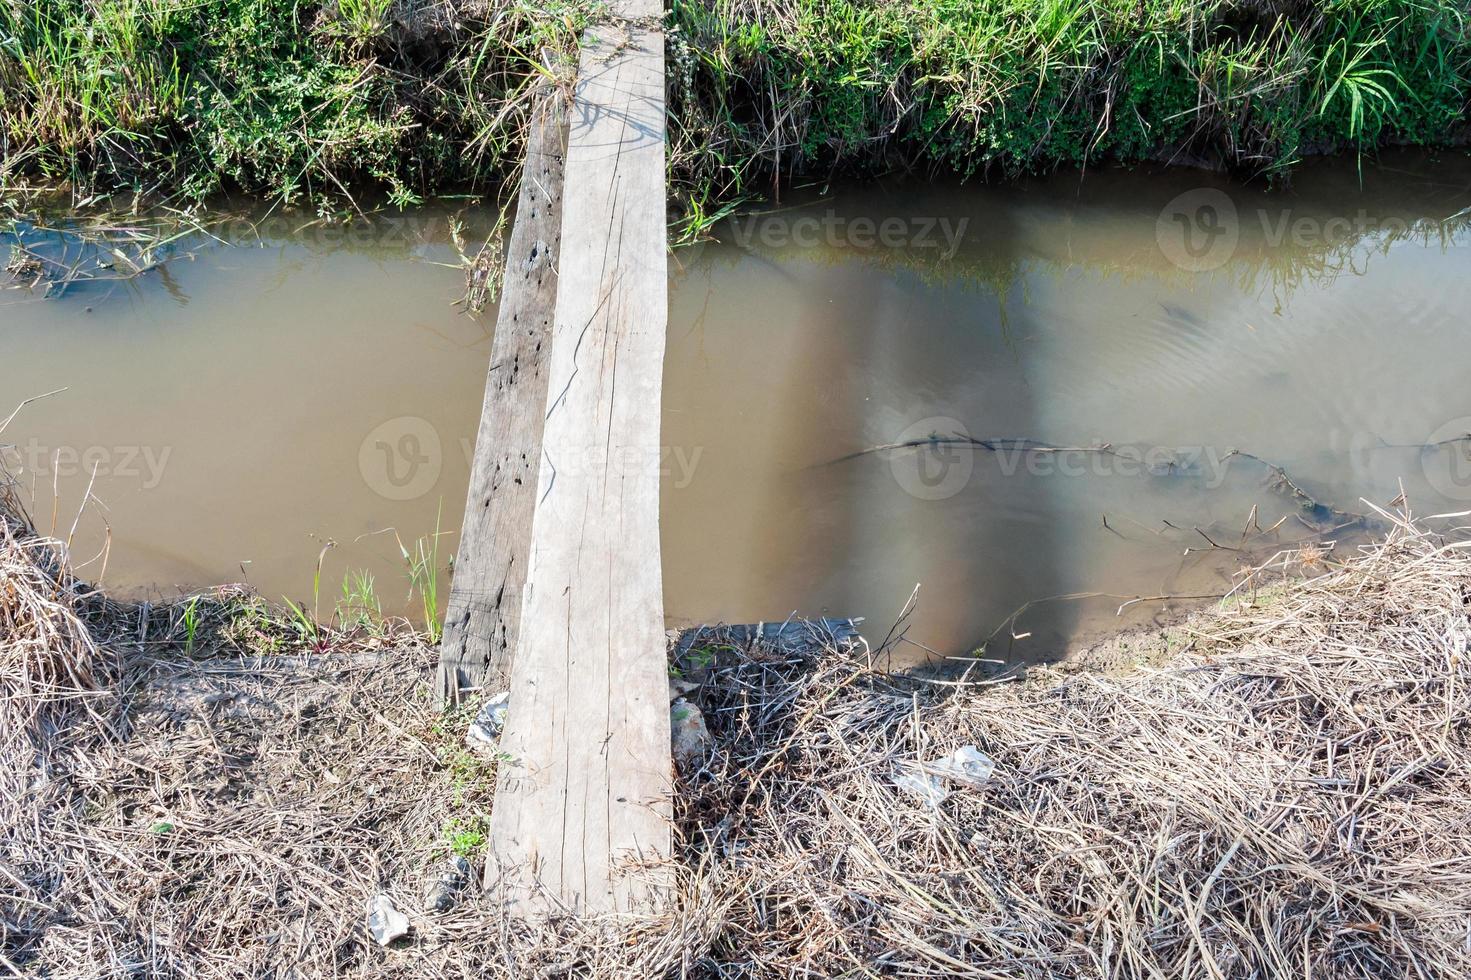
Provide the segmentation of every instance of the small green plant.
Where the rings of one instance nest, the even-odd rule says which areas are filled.
[[[488,816],[474,815],[467,818],[451,818],[443,827],[443,837],[450,851],[460,857],[471,858],[483,850],[489,840],[490,822]]]
[[[672,676],[683,677],[687,671],[707,669],[715,665],[721,652],[733,653],[738,652],[734,646],[727,644],[716,644],[712,646],[692,647],[682,655],[679,663],[671,664],[670,672]]]
[[[361,41],[376,39],[384,32],[388,23],[388,13],[394,0],[337,0],[338,14],[349,35]]]
[[[320,623],[320,597],[322,570],[326,554],[337,545],[330,538],[320,551],[314,569],[312,591],[312,602],[310,611],[288,597],[282,597],[291,615],[290,622],[302,642],[315,646],[321,645],[324,636]]]
[[[374,576],[365,570],[348,571],[344,577],[341,588],[341,598],[337,604],[336,617],[343,626],[349,628],[359,628],[376,631],[382,623],[382,607],[376,592]]]
[[[241,593],[229,596],[224,610],[225,624],[221,631],[222,638],[239,647],[268,653],[277,651],[282,643],[282,636],[268,603],[260,596],[248,593]]]
[[[1369,131],[1378,129],[1384,117],[1396,107],[1396,98],[1391,88],[1402,88],[1404,83],[1394,70],[1386,66],[1375,66],[1374,53],[1383,46],[1385,39],[1381,37],[1370,43],[1350,46],[1348,39],[1339,39],[1329,46],[1322,59],[1321,70],[1325,81],[1330,81],[1318,110],[1319,117],[1328,117],[1332,111],[1347,111],[1347,135],[1360,150]]]
[[[297,632],[301,641],[308,644],[314,645],[319,641],[320,627],[317,621],[303,608],[288,597],[283,597],[291,615],[290,622]]]
[[[185,628],[185,650],[187,654],[192,654],[195,648],[196,640],[200,624],[199,606],[200,596],[196,595],[190,598],[186,604],[183,613],[183,624]]]
[[[438,754],[439,762],[448,770],[452,805],[459,814],[449,819],[443,826],[442,837],[452,853],[468,858],[483,849],[489,838],[489,813],[494,794],[497,769],[504,757],[499,753],[489,757],[467,750],[463,744],[465,727],[475,712],[473,705],[462,705],[441,715],[431,726],[431,733],[443,742]]]
[[[449,773],[455,804],[461,805],[490,797],[493,793],[498,764],[508,758],[499,752],[488,758],[462,748],[457,748],[444,753],[441,758]]]
[[[418,596],[430,643],[438,643],[442,634],[442,623],[439,617],[439,577],[441,570],[440,546],[442,515],[442,499],[436,515],[435,527],[432,534],[417,538],[411,551],[394,531],[402,556],[407,566],[410,600]]]

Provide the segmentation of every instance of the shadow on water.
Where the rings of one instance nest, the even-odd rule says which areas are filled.
[[[802,613],[862,611],[880,635],[917,582],[923,582],[911,637],[920,646],[955,655],[982,646],[996,659],[1050,657],[1107,629],[1169,615],[1180,603],[1141,597],[1218,595],[1232,588],[1235,574],[1298,542],[1321,538],[1349,545],[1362,528],[1324,518],[1332,507],[1361,512],[1359,494],[1387,504],[1404,478],[1428,506],[1443,498],[1412,446],[1390,460],[1381,430],[1428,432],[1471,406],[1396,338],[1407,326],[1426,334],[1424,350],[1451,350],[1458,342],[1455,290],[1418,290],[1408,312],[1398,293],[1417,278],[1440,282],[1429,265],[1464,262],[1465,166],[1432,168],[1417,181],[1394,175],[1349,188],[1341,165],[1312,169],[1292,192],[1248,191],[1196,173],[1101,174],[1080,182],[1055,178],[1001,190],[983,187],[855,188],[728,223],[673,289],[677,322],[699,298],[703,343],[738,337],[709,364],[684,361],[668,375],[672,402],[699,401],[720,459],[751,457],[721,406],[769,421],[758,429],[762,455],[787,461],[786,477],[759,476],[765,503],[729,537],[766,542],[758,556],[738,543],[710,552],[706,568],[680,558],[682,540],[711,540],[695,527],[738,474],[716,462],[708,494],[666,493],[666,519],[689,529],[666,544],[673,612],[688,613],[696,594],[726,619],[782,615],[781,597],[809,596]],[[1170,219],[1223,197],[1232,209],[1229,252],[1199,267],[1169,242]],[[954,433],[1086,448],[1118,444],[1128,455],[975,452],[952,444],[909,446],[814,470],[811,465],[868,447]],[[875,242],[872,229],[899,217],[911,233],[941,217],[966,229],[955,250]],[[1268,465],[1231,452],[1252,447],[1290,467],[1325,504],[1304,505],[1282,490]],[[1409,375],[1440,390],[1410,411],[1384,408],[1385,397],[1402,398]],[[741,588],[727,571],[754,564],[764,588]],[[1384,380],[1382,363],[1398,363],[1402,376]]]

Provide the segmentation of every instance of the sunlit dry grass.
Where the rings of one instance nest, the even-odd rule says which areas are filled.
[[[0,965],[41,976],[133,977],[394,976],[705,977],[868,975],[1074,977],[1459,977],[1471,970],[1471,677],[1467,665],[1471,560],[1454,519],[1417,523],[1392,516],[1387,539],[1332,564],[1282,554],[1222,606],[1176,629],[1190,642],[1161,665],[1100,673],[1069,666],[1038,669],[1022,682],[955,686],[886,674],[859,651],[816,648],[797,654],[705,637],[676,664],[715,733],[714,751],[676,780],[677,895],[662,912],[587,921],[566,918],[530,925],[506,918],[491,897],[467,894],[446,914],[423,911],[424,889],[490,808],[495,765],[463,749],[464,713],[438,714],[427,696],[435,652],[413,633],[341,632],[306,650],[250,595],[226,590],[162,607],[110,602],[70,576],[63,544],[34,534],[13,495],[0,508],[0,705],[6,759],[0,790]],[[936,806],[898,788],[896,777],[968,743],[998,764],[984,787],[959,786]],[[365,902],[382,891],[412,918],[411,936],[385,950],[364,929]]]

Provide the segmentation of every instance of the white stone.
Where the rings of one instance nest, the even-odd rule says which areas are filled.
[[[394,906],[388,895],[380,893],[376,895],[367,903],[367,924],[371,935],[380,946],[386,946],[395,940],[407,935],[410,927],[409,919]]]
[[[700,709],[681,696],[671,703],[672,754],[675,761],[682,765],[703,757],[713,740]]]

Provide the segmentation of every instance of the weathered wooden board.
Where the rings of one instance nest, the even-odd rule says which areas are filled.
[[[493,817],[487,882],[532,908],[625,909],[660,900],[668,879],[671,755],[659,534],[659,426],[667,312],[664,69],[659,5],[642,0],[614,4],[614,16],[587,36],[569,125],[560,270],[538,495],[519,641],[512,667],[511,702]]]
[[[441,643],[437,687],[441,702],[455,703],[464,692],[484,687],[505,688],[517,639],[529,551],[547,393],[547,369],[554,316],[561,227],[565,129],[562,91],[550,85],[536,96],[513,229],[507,251],[502,290],[465,511]]]

